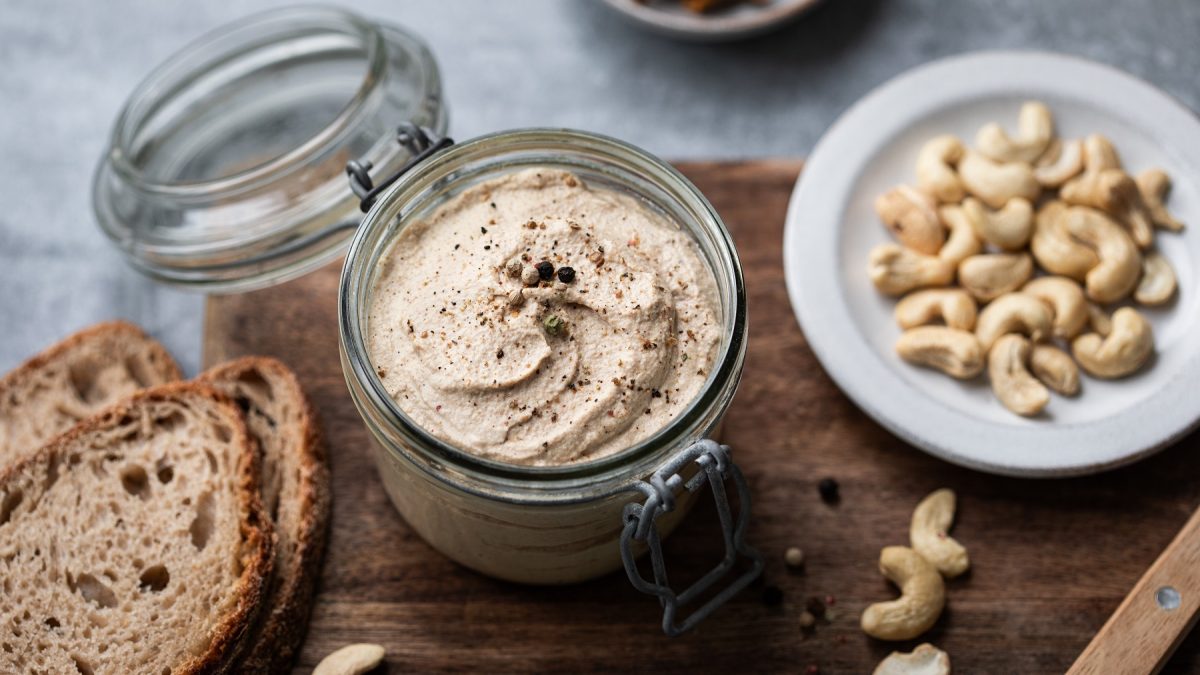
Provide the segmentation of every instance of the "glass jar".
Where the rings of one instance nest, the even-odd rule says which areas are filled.
[[[740,379],[746,347],[746,302],[741,269],[731,238],[710,204],[692,184],[666,163],[621,141],[578,131],[558,129],[529,129],[485,136],[451,147],[408,170],[375,204],[356,233],[343,269],[339,301],[341,361],[352,398],[372,434],[378,469],[392,502],[414,530],[437,549],[458,562],[490,576],[530,584],[564,584],[589,579],[626,566],[632,580],[639,574],[622,556],[634,545],[621,539],[636,525],[656,518],[636,503],[646,498],[664,513],[649,546],[657,549],[657,535],[668,533],[685,513],[704,478],[706,463],[723,463],[721,476],[728,475],[727,450],[711,442],[702,447],[722,455],[717,458],[696,449],[697,442],[715,435]],[[723,331],[717,364],[695,401],[658,433],[613,456],[561,466],[527,467],[486,460],[446,444],[417,426],[387,393],[366,348],[367,317],[381,255],[404,227],[429,217],[437,208],[470,187],[526,167],[564,169],[581,177],[588,185],[627,193],[691,234],[716,280]],[[728,502],[722,518],[727,537],[739,537],[738,551],[753,556],[728,521]],[[672,505],[673,495],[688,478],[693,484]],[[721,504],[724,494],[720,479],[709,481]],[[690,455],[655,478],[656,473],[690,450]],[[748,513],[748,496],[741,488],[742,514]]]
[[[343,270],[339,302],[341,363],[353,400],[376,442],[373,451],[389,497],[414,530],[445,555],[488,575],[524,583],[561,584],[592,578],[624,566],[634,587],[661,599],[668,634],[685,631],[761,573],[762,558],[743,542],[750,507],[748,491],[726,448],[713,441],[740,378],[746,346],[746,307],[740,266],[727,230],[703,196],[674,169],[644,152],[613,139],[567,130],[529,130],[495,134],[454,146],[446,136],[447,116],[434,57],[420,40],[405,32],[334,8],[305,7],[269,11],[215,30],[172,56],[135,89],[120,113],[93,181],[93,206],[100,225],[134,268],[157,280],[211,292],[246,291],[305,274],[341,254],[354,236]],[[696,400],[657,434],[616,455],[567,466],[534,468],[489,462],[448,446],[413,424],[386,394],[364,346],[365,317],[379,257],[396,232],[472,185],[527,165],[567,168],[593,185],[631,194],[691,234],[716,279],[723,327],[719,361]],[[727,553],[719,566],[680,594],[668,587],[659,540],[682,519],[705,484],[714,494]],[[752,564],[681,622],[675,612],[732,575],[745,556]],[[654,577],[643,578],[635,557],[649,550]],[[740,507],[736,519],[725,490],[727,480],[736,488]]]
[[[354,14],[332,8],[302,7],[266,12],[206,34],[161,64],[133,91],[115,122],[109,144],[94,177],[93,204],[98,223],[136,269],[158,280],[210,291],[241,291],[277,283],[312,270],[342,254],[361,217],[358,198],[346,188],[345,168],[352,159],[381,172],[395,172],[412,158],[412,152],[395,138],[397,124],[405,122],[443,136],[448,121],[438,71],[431,53],[420,40],[396,27],[370,22]]]

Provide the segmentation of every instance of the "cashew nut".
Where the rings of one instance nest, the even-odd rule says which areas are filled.
[[[1114,147],[1107,137],[1099,134],[1091,134],[1084,140],[1084,152],[1085,172],[1097,172],[1107,169],[1120,169],[1122,165]]]
[[[943,223],[949,228],[949,235],[937,256],[956,266],[965,258],[980,253],[983,248],[983,244],[976,233],[974,227],[961,206],[955,205],[947,205],[939,208],[939,214]]]
[[[378,667],[383,661],[385,654],[385,648],[379,645],[362,643],[349,645],[337,650],[325,657],[314,669],[313,675],[361,675]]]
[[[1062,199],[1071,204],[1102,209],[1123,223],[1134,240],[1141,248],[1148,248],[1153,242],[1153,222],[1147,206],[1142,200],[1140,192],[1134,180],[1119,169],[1106,169],[1096,174],[1086,174],[1064,185],[1060,192]]]
[[[1020,162],[1031,163],[1044,153],[1053,136],[1053,117],[1051,112],[1044,104],[1035,101],[1025,103],[1020,110],[1018,122],[1018,134],[1016,138],[1010,138],[999,123],[990,123],[981,128],[977,134],[975,141],[977,147],[982,154],[993,160],[1001,162]]]
[[[1111,333],[1112,327],[1112,323],[1111,316],[1095,303],[1087,302],[1088,320],[1088,325],[1093,332],[1105,337]]]
[[[1084,158],[1083,143],[1078,140],[1060,141],[1056,139],[1048,150],[1038,161],[1034,168],[1035,179],[1045,188],[1057,188],[1080,173],[1084,168]]]
[[[951,675],[951,663],[948,654],[928,643],[923,643],[915,648],[911,653],[893,652],[878,664],[872,675]]]
[[[1025,248],[1031,236],[1033,228],[1033,208],[1028,200],[1019,197],[1009,200],[1000,210],[990,211],[977,199],[967,198],[962,204],[962,208],[975,229],[976,234],[985,241],[1005,250],[1017,251]]]
[[[1102,136],[1093,134],[1085,142],[1085,169],[1082,174],[1064,184],[1060,191],[1060,197],[1070,204],[1097,208],[1108,212],[1127,226],[1134,240],[1144,249],[1153,244],[1153,222],[1151,212],[1134,180],[1120,169],[1120,162],[1110,142]]]
[[[1033,259],[1026,253],[990,253],[971,256],[963,260],[958,267],[959,283],[978,300],[986,302],[1019,288],[1033,275]]]
[[[975,334],[984,350],[989,350],[1001,336],[1010,333],[1020,333],[1037,342],[1048,338],[1052,334],[1053,313],[1050,307],[1035,296],[1021,292],[1010,292],[999,297],[983,308],[978,317]]]
[[[1146,305],[1160,305],[1166,303],[1172,296],[1176,289],[1177,283],[1175,271],[1169,261],[1157,251],[1150,251],[1143,256],[1142,263],[1142,276],[1134,292],[1134,297],[1137,302]]]
[[[1036,199],[1040,192],[1040,185],[1034,177],[1032,167],[1024,163],[997,163],[979,153],[967,150],[958,166],[959,177],[966,190],[993,208],[1000,208],[1011,199],[1019,197],[1032,201]]]
[[[1080,281],[1084,280],[1088,272],[1099,264],[1099,258],[1094,250],[1072,238],[1065,227],[1065,221],[1069,207],[1061,201],[1051,201],[1040,208],[1035,218],[1035,226],[1031,242],[1031,250],[1039,265],[1050,273],[1061,275]]]
[[[960,202],[965,195],[961,182],[953,167],[959,162],[964,152],[964,146],[958,138],[952,135],[941,135],[927,142],[918,153],[916,168],[918,186],[941,202]]]
[[[1033,279],[1022,287],[1022,291],[1043,301],[1053,309],[1053,337],[1069,339],[1079,334],[1088,323],[1088,313],[1087,302],[1082,288],[1072,279],[1062,276],[1047,276]]]
[[[1025,416],[1037,415],[1049,402],[1049,393],[1046,387],[1033,376],[1027,368],[1031,353],[1031,343],[1023,335],[1007,334],[999,338],[989,352],[988,361],[988,371],[993,391],[1002,404],[1012,412]]]
[[[869,260],[868,273],[877,290],[889,295],[902,295],[916,288],[948,285],[954,278],[955,269],[953,265],[935,256],[925,255],[894,244],[882,244],[872,249]]]
[[[1184,230],[1184,224],[1175,218],[1165,207],[1165,202],[1171,187],[1171,181],[1167,174],[1160,169],[1149,169],[1137,175],[1135,181],[1154,224],[1161,228],[1176,232]]]
[[[1136,371],[1148,360],[1154,349],[1153,333],[1150,324],[1138,311],[1126,306],[1117,310],[1112,317],[1112,330],[1106,338],[1094,333],[1089,333],[1076,338],[1072,344],[1073,353],[1080,366],[1089,373],[1097,377],[1110,379],[1123,377]]]
[[[912,639],[931,628],[940,616],[945,604],[945,592],[943,579],[934,566],[910,548],[898,546],[888,546],[881,551],[879,565],[881,573],[900,588],[900,597],[894,600],[870,605],[861,616],[861,628],[869,635],[878,639],[895,641]]]
[[[908,329],[932,323],[940,318],[947,327],[968,331],[974,329],[977,313],[977,306],[975,301],[967,292],[960,289],[930,289],[915,292],[906,296],[896,304],[894,313],[898,324],[904,329]]]
[[[875,208],[879,217],[902,244],[916,251],[932,255],[938,252],[945,240],[945,230],[941,223],[936,210],[936,204],[930,197],[907,185],[901,185],[878,197],[875,202]]]
[[[895,345],[896,352],[904,360],[910,363],[934,368],[958,379],[968,379],[977,375],[982,371],[984,363],[984,352],[976,335],[968,331],[941,326],[919,326],[902,332]]]
[[[1055,346],[1042,344],[1035,344],[1032,349],[1029,366],[1034,376],[1046,386],[1057,393],[1071,397],[1080,391],[1080,383],[1078,366],[1069,354]]]
[[[941,574],[948,578],[959,576],[969,568],[969,561],[966,549],[954,539],[948,536],[948,532],[953,522],[956,504],[956,496],[953,490],[944,488],[935,491],[927,496],[919,503],[914,511],[910,527],[910,540],[912,549],[934,565]]]
[[[1070,235],[1095,249],[1101,262],[1086,274],[1085,283],[1088,297],[1098,302],[1109,303],[1121,300],[1133,290],[1141,273],[1141,254],[1125,229],[1100,211],[1085,207],[1070,207],[1064,220],[1065,226]]]

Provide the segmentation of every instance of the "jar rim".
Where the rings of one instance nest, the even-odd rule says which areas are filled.
[[[267,286],[307,273],[343,252],[361,215],[345,175],[346,163],[353,159],[383,172],[397,170],[411,155],[398,140],[396,128],[407,122],[444,134],[448,122],[436,60],[424,42],[406,30],[330,6],[299,6],[261,12],[211,30],[168,57],[134,88],[117,116],[92,182],[92,207],[99,226],[135,269],[157,280],[212,291],[242,291]]]
[[[116,119],[110,136],[108,160],[116,173],[144,192],[182,197],[199,193],[207,195],[240,191],[270,179],[328,147],[354,123],[375,84],[382,78],[386,63],[383,39],[376,26],[359,15],[339,8],[314,5],[282,8],[255,13],[233,24],[225,24],[209,31],[185,45],[152,70],[131,92]],[[151,178],[132,160],[133,137],[146,119],[213,65],[223,61],[246,46],[246,41],[265,42],[255,34],[265,29],[282,28],[282,24],[300,21],[308,23],[314,28],[331,31],[344,28],[361,39],[365,50],[363,75],[357,88],[333,120],[302,144],[264,162],[224,176],[191,181],[162,181]]]
[[[706,415],[722,396],[730,398],[739,378],[746,347],[746,300],[742,270],[732,238],[714,208],[697,188],[671,165],[643,150],[614,138],[589,132],[560,128],[529,128],[490,133],[450,147],[410,170],[376,201],[356,233],[343,266],[339,292],[339,332],[345,373],[357,406],[360,396],[395,429],[421,445],[440,469],[449,463],[460,471],[515,487],[532,482],[544,488],[597,483],[600,479],[624,476],[630,467],[653,464]],[[722,342],[716,365],[698,395],[662,429],[621,451],[601,458],[554,466],[525,466],[483,458],[448,444],[415,423],[389,395],[371,363],[364,337],[365,306],[372,278],[367,258],[387,246],[372,239],[384,235],[398,215],[399,203],[413,198],[430,185],[453,181],[455,169],[467,161],[484,157],[499,146],[498,154],[540,148],[550,151],[563,148],[582,149],[612,153],[610,158],[620,158],[701,216],[697,224],[714,237],[724,269],[711,269],[714,275],[726,274],[731,291],[729,306],[723,306]]]

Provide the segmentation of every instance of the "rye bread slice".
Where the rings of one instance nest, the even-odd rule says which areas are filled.
[[[116,321],[98,324],[78,332],[43,351],[0,379],[0,466],[13,463],[25,452],[33,451],[55,436],[68,430],[77,423],[139,390],[181,379],[180,369],[163,346],[132,324]]]
[[[251,633],[251,643],[239,669],[246,673],[288,673],[304,638],[327,535],[331,501],[328,466],[315,415],[295,375],[282,362],[266,357],[247,357],[214,367],[198,377],[234,399],[243,412],[250,434],[257,442],[260,454],[262,498],[277,535],[275,574],[269,588],[267,607]]]
[[[257,456],[239,411],[229,399],[205,384],[182,383],[146,390],[87,420],[0,474],[0,672],[100,675],[107,673],[185,674],[227,672],[264,601],[273,561],[273,533],[258,496]]]

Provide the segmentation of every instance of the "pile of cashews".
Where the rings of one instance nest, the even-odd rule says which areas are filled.
[[[916,638],[934,625],[944,609],[946,593],[943,578],[954,578],[966,572],[970,565],[966,548],[948,535],[956,511],[956,495],[952,490],[943,488],[928,495],[915,507],[910,526],[910,546],[889,546],[882,549],[879,561],[880,572],[900,589],[900,598],[870,605],[862,614],[860,624],[865,633],[880,640],[903,641]],[[945,672],[949,673],[949,659],[936,658],[939,663],[944,661]],[[919,659],[928,660],[934,654],[927,654]],[[915,660],[919,657],[908,655]]]
[[[979,129],[972,149],[950,134],[936,137],[921,147],[916,164],[917,187],[901,185],[878,197],[875,211],[898,242],[879,245],[870,252],[868,274],[879,292],[901,298],[894,315],[903,332],[895,346],[899,356],[909,363],[934,368],[960,380],[974,378],[986,368],[995,395],[1006,408],[1025,417],[1039,414],[1049,402],[1049,390],[1071,397],[1080,391],[1079,367],[1096,378],[1117,379],[1138,371],[1155,351],[1151,325],[1138,310],[1125,304],[1110,314],[1106,307],[1132,300],[1143,307],[1166,304],[1176,292],[1176,275],[1171,263],[1154,248],[1156,228],[1178,233],[1184,226],[1164,206],[1171,180],[1161,169],[1147,169],[1133,178],[1122,169],[1117,153],[1106,137],[1094,134],[1082,140],[1056,138],[1052,112],[1041,102],[1023,104],[1015,138],[994,122]]]

